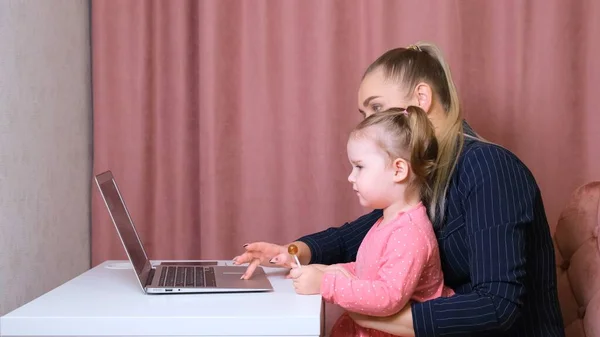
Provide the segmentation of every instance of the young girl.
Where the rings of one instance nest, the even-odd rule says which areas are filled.
[[[303,294],[320,293],[326,301],[334,303],[349,311],[374,316],[386,316],[395,314],[411,300],[420,302],[438,297],[453,295],[452,290],[444,287],[440,260],[436,237],[426,209],[431,197],[429,181],[432,174],[437,153],[437,143],[432,126],[424,111],[412,106],[407,109],[392,109],[376,113],[362,121],[351,133],[347,146],[348,156],[353,168],[348,179],[363,206],[383,210],[383,215],[368,233],[359,248],[356,262],[328,266],[322,265],[309,265],[294,269],[291,273],[296,291]],[[346,313],[340,317],[333,327],[331,336],[385,336],[385,333],[360,327]]]

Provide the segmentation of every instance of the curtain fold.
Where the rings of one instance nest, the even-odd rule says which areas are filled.
[[[574,187],[600,177],[600,116],[593,105],[600,76],[600,65],[594,58],[600,50],[600,23],[592,16],[600,11],[600,3],[593,0],[567,2],[559,0],[456,1],[331,0],[243,1],[225,0],[92,0],[93,105],[94,109],[94,174],[112,169],[150,259],[228,259],[239,253],[244,242],[262,240],[284,243],[306,234],[354,219],[363,212],[346,179],[350,169],[345,148],[348,132],[361,118],[357,111],[357,90],[363,70],[385,50],[423,40],[433,41],[444,51],[456,81],[467,120],[483,136],[514,151],[532,171],[542,190],[549,219],[552,227]],[[92,265],[110,259],[126,257],[95,185],[92,194]]]

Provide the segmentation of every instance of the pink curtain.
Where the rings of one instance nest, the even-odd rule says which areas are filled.
[[[359,120],[356,93],[363,70],[383,51],[422,40],[434,41],[443,49],[453,71],[468,121],[481,135],[514,151],[533,172],[543,192],[548,217],[553,226],[571,191],[585,182],[600,178],[600,116],[593,105],[600,77],[600,63],[595,59],[600,51],[600,22],[592,16],[600,11],[599,1],[528,0],[486,1],[288,0],[284,1],[186,0],[92,0],[93,97],[94,115],[94,173],[112,169],[151,259],[232,258],[246,241],[263,240],[284,243],[303,235],[348,221],[363,213],[345,178],[349,172],[345,150],[346,135]],[[94,185],[92,216],[92,264],[125,256],[99,194]]]

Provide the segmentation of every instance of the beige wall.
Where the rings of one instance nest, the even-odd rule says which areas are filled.
[[[10,311],[86,270],[90,264],[89,248],[91,165],[91,122],[89,4],[87,0],[0,0],[0,316]]]

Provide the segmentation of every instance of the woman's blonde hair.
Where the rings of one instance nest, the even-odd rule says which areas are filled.
[[[418,83],[424,82],[430,85],[447,114],[447,127],[437,137],[438,151],[436,161],[436,169],[432,178],[432,192],[431,201],[428,208],[428,212],[432,222],[438,227],[442,225],[446,207],[446,193],[460,153],[464,142],[462,116],[457,90],[451,76],[449,67],[445,61],[441,52],[434,44],[420,42],[405,48],[398,48],[387,51],[368,67],[363,77],[376,70],[382,69],[387,78],[400,84],[405,88],[415,88]],[[411,89],[404,94],[408,95],[413,94]]]
[[[387,154],[390,164],[399,157],[408,161],[412,172],[407,191],[418,191],[421,199],[426,205],[430,204],[433,194],[431,186],[431,179],[435,171],[438,148],[434,128],[424,111],[420,107],[410,106],[406,109],[394,108],[373,114],[364,120],[351,132],[350,138],[369,137]]]

